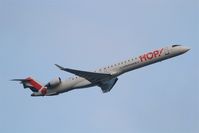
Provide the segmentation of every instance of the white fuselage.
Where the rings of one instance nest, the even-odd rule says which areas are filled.
[[[115,78],[125,73],[142,67],[170,58],[180,55],[188,51],[189,49],[179,45],[174,45],[167,47],[158,49],[141,55],[134,58],[131,58],[127,60],[117,63],[98,69],[95,71],[93,72],[100,73],[110,74],[113,76],[110,78]],[[84,78],[77,76],[73,77],[72,77],[61,82],[61,84],[47,91],[48,94],[55,93],[61,93],[69,91],[75,89],[83,88],[88,87],[96,86],[98,84],[94,84],[90,82]]]

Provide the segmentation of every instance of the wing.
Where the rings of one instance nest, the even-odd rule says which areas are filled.
[[[113,78],[115,79],[112,79],[108,81],[101,82],[98,86],[102,89],[103,93],[106,93],[110,91],[111,90],[118,80],[118,78]]]
[[[56,64],[55,65],[62,70],[76,75],[82,77],[86,79],[92,83],[96,83],[101,82],[108,80],[109,80],[113,77],[112,76],[111,74],[100,73],[90,72],[78,70],[71,69],[62,67]]]

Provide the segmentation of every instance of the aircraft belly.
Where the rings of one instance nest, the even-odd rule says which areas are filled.
[[[74,89],[81,88],[91,87],[95,85],[93,84],[87,80],[86,80],[82,78],[83,79],[70,80],[66,80],[61,83],[60,86],[59,86],[53,90],[60,93],[61,93],[69,91]]]
[[[86,80],[83,80],[83,81],[76,83],[73,87],[74,89],[78,88],[82,88],[91,87],[95,85],[90,82],[91,81]]]

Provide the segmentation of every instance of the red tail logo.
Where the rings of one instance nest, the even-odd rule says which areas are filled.
[[[36,92],[39,92],[43,94],[44,96],[47,92],[47,88],[43,86],[39,83],[30,77],[25,80],[29,81],[27,82],[30,86],[36,90],[38,91]]]

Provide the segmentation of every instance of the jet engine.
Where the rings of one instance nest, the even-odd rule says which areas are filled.
[[[57,78],[56,78],[47,83],[47,85],[45,85],[48,89],[51,88],[58,86],[61,82],[61,78],[59,77]]]

